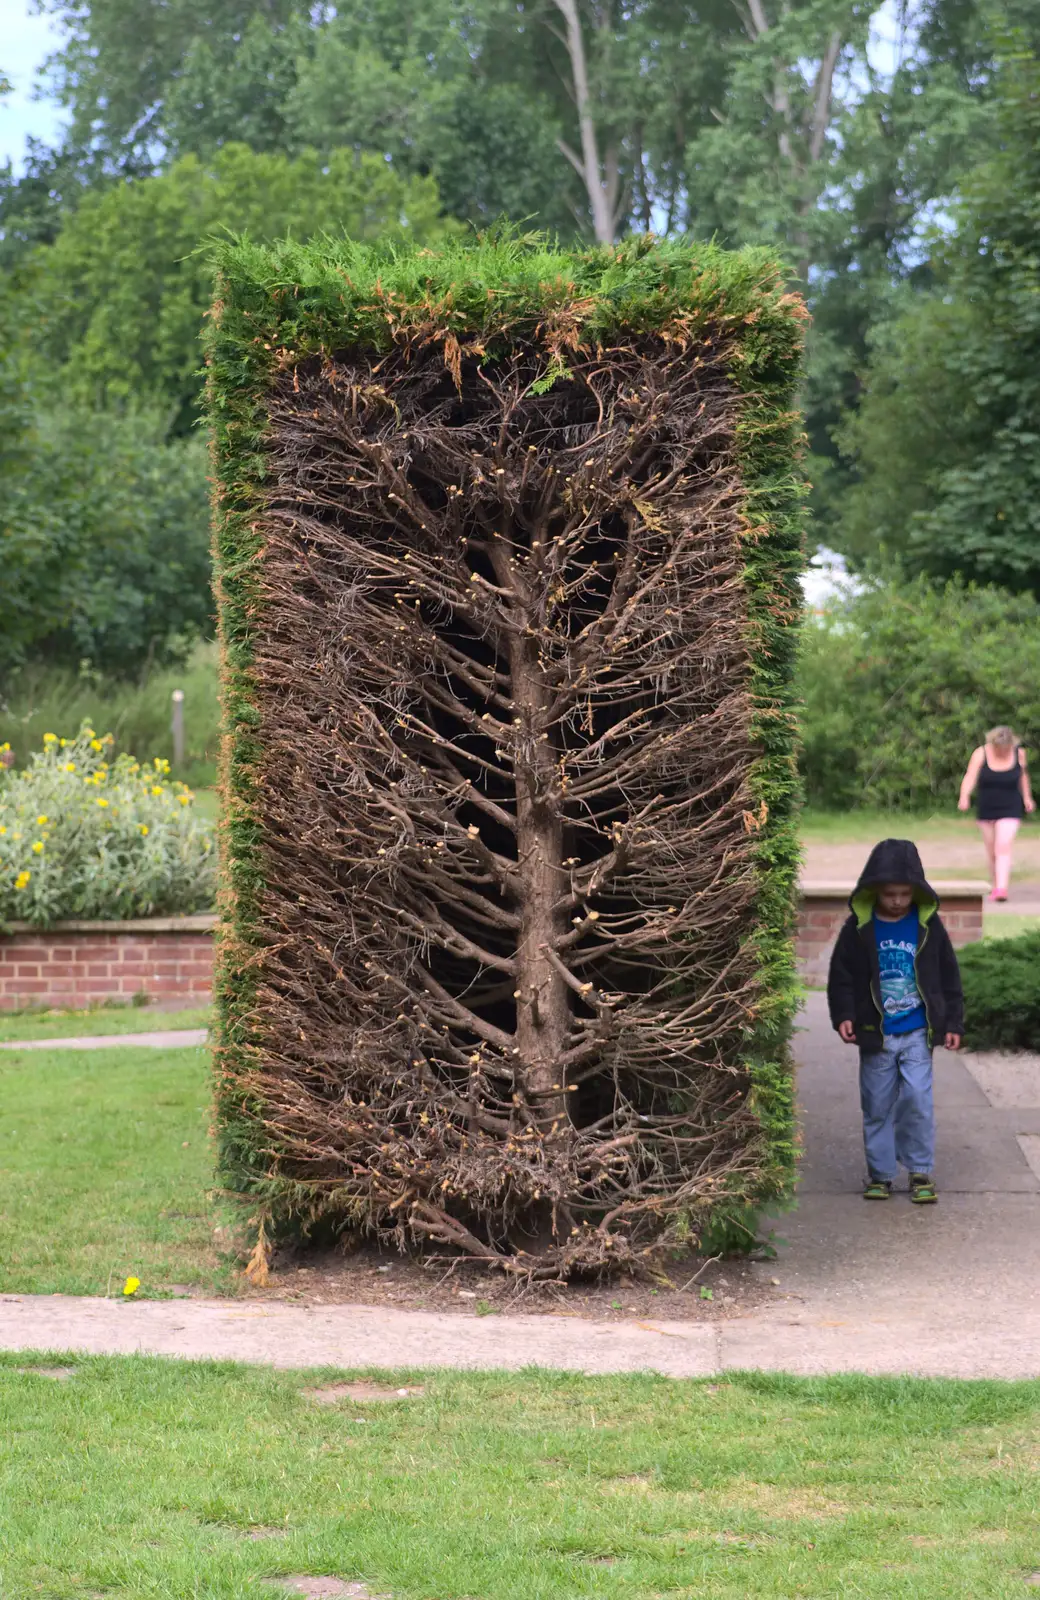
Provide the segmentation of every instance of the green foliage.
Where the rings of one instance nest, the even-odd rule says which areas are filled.
[[[198,644],[183,665],[151,670],[139,681],[108,677],[94,671],[74,671],[33,662],[5,680],[5,704],[0,707],[0,740],[11,746],[19,763],[26,764],[46,732],[60,726],[77,727],[85,722],[112,733],[115,750],[173,761],[171,726],[171,694],[176,688],[184,693],[185,763],[174,775],[195,785],[213,784],[219,743],[216,648],[211,644]]]
[[[24,920],[42,927],[66,918],[118,919],[209,910],[215,889],[215,853],[211,828],[192,813],[193,793],[179,782],[170,783],[168,765],[158,757],[146,767],[125,753],[109,763],[111,736],[100,738],[87,726],[72,740],[45,733],[43,750],[34,753],[27,768],[0,778],[0,920]]]
[[[83,662],[107,673],[126,675],[182,656],[195,638],[210,630],[212,613],[205,447],[199,438],[169,441],[158,417],[136,413],[120,416],[65,406],[32,411],[28,394],[22,393],[17,424],[9,433],[7,471],[0,458],[0,544],[4,573],[4,608],[0,642],[0,684],[7,699],[13,670],[27,659],[45,659],[51,666],[77,670]]]
[[[602,182],[618,196],[618,231],[687,232],[734,246],[770,243],[807,285],[814,316],[804,390],[818,536],[864,554],[877,548],[878,532],[901,549],[905,509],[933,513],[932,478],[964,464],[978,443],[970,410],[929,425],[927,403],[898,416],[904,375],[924,398],[947,393],[919,376],[934,359],[930,332],[887,340],[883,329],[945,270],[922,244],[934,216],[948,216],[962,174],[1004,138],[991,112],[999,34],[1038,42],[1035,0],[923,0],[906,10],[895,54],[867,49],[876,9],[848,0],[765,0],[751,9],[726,0],[705,0],[693,10],[654,0],[630,8],[578,1]],[[332,165],[348,152],[378,163],[401,181],[433,179],[446,215],[484,227],[503,215],[571,237],[590,234],[590,196],[582,173],[573,77],[557,6],[511,7],[494,0],[367,0],[364,7],[332,9],[276,0],[258,10],[241,0],[170,0],[158,9],[152,0],[52,0],[67,33],[48,77],[72,115],[68,142],[60,151],[35,150],[24,176],[0,175],[0,263],[19,261],[86,197],[125,189],[193,154],[208,167],[215,152],[237,141],[268,157],[301,159],[307,146]],[[194,346],[178,333],[158,357],[130,328],[119,333],[125,302],[109,328],[100,314],[83,387],[95,395],[168,405],[182,429],[194,413]],[[968,529],[973,506],[998,523],[1012,488],[1021,507],[1032,503],[1025,435],[1013,426],[985,481],[949,482],[950,511],[959,529]],[[835,442],[858,405],[870,350],[878,351],[875,390],[892,398],[892,425],[847,438],[872,484],[862,510],[837,531],[857,468]],[[919,565],[1007,582],[1029,557],[1025,534],[1010,564],[987,560],[941,520],[914,530],[929,545]],[[216,222],[267,237],[293,229],[306,235],[338,221],[242,217],[232,193]],[[56,320],[51,357],[65,367],[64,339],[80,353],[85,306]],[[908,480],[886,497],[890,442]],[[997,175],[999,185],[1036,185],[1022,164]],[[95,273],[88,306],[119,290]],[[137,276],[131,248],[117,270],[123,279]]]
[[[922,580],[873,588],[811,620],[803,631],[799,681],[804,703],[803,768],[809,804],[840,810],[863,806],[906,811],[953,808],[969,755],[990,726],[1007,722],[1034,751],[1040,740],[1040,606],[1032,597],[951,583],[940,589]]]
[[[937,280],[935,292],[916,299],[877,340],[868,396],[844,437],[862,475],[842,518],[840,543],[862,562],[876,567],[897,562],[906,570],[946,577],[955,572],[978,581],[1035,590],[1040,582],[1040,107],[1040,60],[1022,51],[1003,60],[996,80],[995,150],[968,174],[954,212],[955,232],[934,242],[932,268]]]
[[[965,1045],[972,1050],[1035,1050],[1040,1036],[1040,931],[1033,930],[1008,939],[986,940],[963,948],[957,952],[965,996]]]
[[[236,230],[260,239],[288,233],[304,237],[327,230],[361,239],[414,237],[423,242],[443,232],[435,186],[429,179],[401,179],[380,157],[335,151],[324,164],[312,151],[292,160],[281,154],[256,154],[242,144],[230,144],[204,162],[192,155],[181,158],[163,176],[86,195],[53,243],[35,257],[26,292],[34,321],[32,332],[34,359],[43,361],[61,395],[90,407],[155,406],[171,419],[174,431],[186,431],[194,420],[200,383],[200,329],[212,299],[212,266],[200,244],[219,230]]]

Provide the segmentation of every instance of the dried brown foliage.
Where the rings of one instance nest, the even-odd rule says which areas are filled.
[[[260,816],[265,882],[254,1070],[239,1088],[263,1125],[271,1170],[296,1185],[301,1207],[483,1257],[521,1275],[549,1275],[633,1260],[760,1160],[740,1050],[759,998],[749,935],[755,880],[749,845],[762,818],[751,807],[748,678],[739,534],[742,490],[733,458],[737,399],[717,352],[690,353],[651,338],[570,358],[570,374],[539,395],[531,386],[545,362],[521,348],[495,361],[403,336],[378,364],[356,355],[287,371],[273,395],[262,579],[264,619],[252,670],[265,750]]]

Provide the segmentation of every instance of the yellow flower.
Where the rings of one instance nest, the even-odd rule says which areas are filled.
[[[0,836],[6,835],[7,829],[5,825],[0,825]]]
[[[44,814],[40,814],[37,818],[38,825],[42,826],[48,824],[49,818]]]
[[[67,745],[68,742],[65,738],[61,738],[59,742],[60,748],[64,749]]]
[[[148,836],[149,828],[147,824],[141,823],[138,826],[142,837]]]
[[[140,1280],[135,1276],[128,1276],[124,1284],[122,1293],[126,1297],[133,1296],[140,1287]]]
[[[4,742],[0,747],[0,753],[8,752],[11,748],[9,742]]]
[[[103,746],[102,741],[96,738],[95,738],[90,741],[92,749],[98,752],[102,750]]]
[[[57,736],[49,732],[44,734],[43,739],[44,744],[57,743]]]
[[[103,797],[99,797],[96,801],[96,805],[103,808],[108,806],[109,803],[107,799]]]
[[[23,870],[15,880],[14,886],[16,890],[21,891],[28,885],[31,875],[28,870]]]
[[[153,785],[150,791],[152,795],[158,796],[164,794],[164,788],[160,785]]]
[[[178,798],[181,805],[185,806],[191,803],[192,796],[189,794],[181,794]]]
[[[38,854],[42,853],[44,846],[43,842],[38,840],[33,843],[32,848],[33,853]]]
[[[73,762],[69,762],[65,764],[64,770],[67,772],[72,773],[76,772],[76,764]]]
[[[83,736],[89,739],[92,739],[96,737],[95,730],[89,727],[86,727],[81,730]]]

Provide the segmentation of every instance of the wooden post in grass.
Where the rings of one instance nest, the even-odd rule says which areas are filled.
[[[794,394],[805,313],[767,254],[641,240],[585,253],[503,238],[436,252],[335,243],[219,246],[220,286],[209,345],[209,394],[218,468],[216,554],[223,665],[225,882],[219,963],[217,1064],[224,1182],[256,1199],[260,1243],[315,1219],[460,1251],[527,1278],[629,1265],[785,1191],[794,1168],[788,1035],[795,999],[791,933],[797,855],[792,677],[802,560]]]
[[[184,711],[184,691],[176,688],[172,693],[171,725],[172,739],[173,765],[176,770],[182,770],[185,756]]]

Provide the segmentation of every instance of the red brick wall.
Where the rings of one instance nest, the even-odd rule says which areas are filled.
[[[22,929],[0,939],[0,1011],[30,1006],[80,1008],[105,1000],[130,1001],[136,993],[155,1001],[178,1001],[186,1006],[207,1004],[211,997],[213,949],[211,918],[188,918],[184,927],[171,926],[172,919],[155,919],[150,923],[65,925],[44,932]]]
[[[808,888],[801,898],[796,953],[801,976],[810,984],[825,984],[832,949],[840,926],[849,913],[847,899],[831,894],[814,894]],[[942,918],[954,945],[959,946],[979,940],[983,935],[983,890],[954,892],[939,887]]]
[[[213,916],[182,919],[154,919],[133,923],[88,923],[60,925],[44,933],[22,928],[0,939],[0,1010],[30,1006],[76,1008],[111,999],[130,1001],[135,994],[146,994],[150,1000],[203,1005],[211,999]],[[830,955],[837,932],[848,911],[844,891],[816,892],[808,884],[801,898],[796,950],[801,976],[811,984],[825,983]],[[982,889],[939,887],[943,919],[956,946],[982,938]]]

